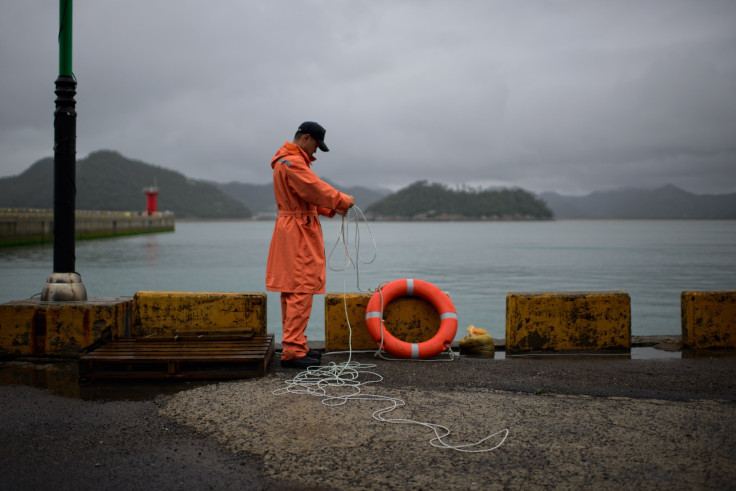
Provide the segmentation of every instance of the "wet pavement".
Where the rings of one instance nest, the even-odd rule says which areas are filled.
[[[44,389],[55,395],[89,401],[140,401],[151,400],[161,396],[171,395],[184,390],[189,390],[198,386],[210,384],[212,381],[167,380],[85,381],[79,379],[78,361],[70,359],[58,359],[50,360],[25,358],[17,360],[0,362],[0,386],[15,385]]]
[[[352,357],[383,377],[382,382],[363,386],[364,393],[403,400],[406,405],[385,416],[443,424],[453,432],[447,439],[452,445],[473,442],[506,428],[509,436],[495,451],[468,453],[431,446],[432,431],[422,425],[381,423],[371,416],[384,402],[351,398],[338,407],[324,404],[324,397],[281,392],[299,371],[280,369],[276,356],[266,377],[224,382],[107,382],[77,383],[74,362],[32,363],[17,361],[0,363],[0,437],[4,443],[0,463],[5,489],[141,489],[386,489],[623,488],[730,489],[736,481],[736,356],[718,352],[708,354],[635,348],[630,355],[503,357],[488,359],[461,357],[453,362],[386,361],[364,353]],[[346,355],[325,355],[323,364],[345,362]],[[487,443],[501,443],[498,436]]]
[[[79,380],[77,359],[61,358],[36,358],[26,357],[19,359],[10,359],[0,362],[0,385],[17,385],[45,389],[57,395],[91,401],[109,401],[122,400],[137,401],[148,400],[209,384],[213,381],[179,380],[145,380],[111,381],[101,380],[91,381]],[[509,359],[563,359],[567,360],[578,359],[624,359],[651,360],[680,359],[684,356],[680,350],[666,351],[649,346],[632,348],[630,354],[533,354],[509,356]],[[508,359],[503,350],[496,350],[493,359],[498,360]],[[717,356],[719,352],[712,353],[705,352],[702,356]],[[685,353],[685,357],[694,355]],[[272,364],[271,369],[278,367]]]

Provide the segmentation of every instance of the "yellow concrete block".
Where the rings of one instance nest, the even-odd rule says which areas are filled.
[[[681,317],[682,339],[683,346],[694,348],[717,348],[736,349],[736,290],[726,290],[722,291],[682,291],[681,296]]]
[[[167,292],[139,291],[133,297],[133,336],[143,336],[153,334],[173,334],[175,330],[188,329],[251,329],[257,334],[266,333],[267,325],[266,293],[180,292]]]
[[[132,310],[132,300],[129,296],[118,298],[91,298],[85,301],[61,302],[47,302],[36,299],[30,299],[10,302],[0,305],[0,348],[13,355],[35,355],[76,356],[95,343],[106,338],[114,339],[129,334],[131,328]]]
[[[614,350],[629,350],[631,345],[631,323],[630,296],[625,292],[538,292],[508,293],[506,300],[506,352],[541,351]]]
[[[357,294],[327,293],[325,297],[325,351],[346,351],[351,346],[348,319],[352,330],[352,350],[376,349],[377,345],[368,333],[365,323],[365,311],[372,294]],[[439,329],[440,321],[439,315],[429,302],[419,297],[406,296],[397,298],[384,307],[384,323],[387,330],[397,338],[410,343],[418,343],[431,339]]]

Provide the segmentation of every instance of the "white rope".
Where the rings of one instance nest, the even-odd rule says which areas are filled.
[[[438,424],[418,421],[404,418],[386,418],[388,413],[407,404],[400,398],[371,393],[362,392],[361,386],[381,382],[383,377],[370,369],[376,368],[375,364],[364,364],[352,361],[352,328],[347,311],[346,284],[347,269],[351,265],[355,267],[360,292],[358,269],[360,263],[369,264],[376,260],[377,250],[373,235],[361,210],[354,205],[354,212],[356,225],[355,240],[355,260],[351,256],[347,239],[348,219],[343,217],[339,236],[329,255],[328,264],[339,243],[342,243],[346,256],[344,266],[338,269],[330,268],[335,271],[343,271],[343,296],[346,319],[349,331],[349,350],[345,352],[333,352],[329,355],[348,353],[348,361],[341,363],[331,362],[327,365],[310,367],[285,382],[287,386],[276,390],[272,394],[279,395],[288,393],[310,395],[322,398],[322,404],[329,406],[341,406],[352,400],[382,401],[390,404],[373,412],[372,417],[378,421],[396,424],[415,424],[432,429],[435,435],[429,442],[432,446],[470,453],[488,452],[499,448],[505,441],[509,433],[508,428],[495,432],[476,442],[457,445],[453,445],[444,441],[451,433],[447,427]],[[360,242],[358,212],[368,228],[374,248],[373,257],[367,261],[360,256],[359,247]],[[383,319],[381,319],[382,337],[376,356],[393,361],[400,359],[387,358],[380,355],[383,344]],[[499,437],[500,441],[489,446],[482,444],[495,437]],[[447,346],[452,360],[421,360],[424,361],[451,361],[455,359],[454,352]],[[383,297],[381,293],[381,312],[383,316]],[[382,285],[377,289],[380,293]]]
[[[327,263],[332,271],[343,271],[343,292],[346,292],[346,280],[348,267],[353,266],[356,270],[357,289],[362,292],[370,292],[370,290],[362,290],[360,287],[360,277],[359,268],[360,264],[370,264],[374,262],[377,256],[377,247],[374,236],[362,211],[356,204],[351,209],[355,219],[355,235],[354,239],[355,255],[355,260],[353,260],[349,249],[349,243],[348,236],[350,219],[345,217],[350,215],[350,209],[347,215],[342,216],[340,232],[336,241],[328,257]],[[360,254],[360,221],[361,217],[369,233],[373,248],[373,256],[369,259],[363,259]],[[332,267],[331,262],[332,256],[339,244],[342,244],[345,254],[344,266],[337,268]]]
[[[322,404],[329,406],[341,406],[352,400],[381,401],[389,404],[373,412],[372,417],[377,421],[396,424],[414,424],[430,428],[436,435],[428,441],[432,446],[470,453],[488,452],[499,448],[507,439],[509,432],[507,428],[491,434],[476,442],[454,445],[445,440],[452,432],[443,425],[404,418],[392,418],[386,417],[390,412],[407,404],[400,398],[378,394],[362,392],[361,386],[382,381],[383,377],[370,369],[376,365],[353,362],[337,363],[331,362],[324,366],[311,367],[286,381],[287,386],[273,391],[275,395],[290,393],[322,397]],[[495,437],[494,443],[484,444]]]

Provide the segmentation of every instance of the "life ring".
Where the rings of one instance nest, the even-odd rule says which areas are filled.
[[[401,279],[389,282],[374,293],[367,305],[365,318],[367,328],[373,340],[380,346],[383,330],[383,347],[388,353],[401,358],[422,359],[432,357],[442,352],[453,342],[457,329],[457,314],[454,306],[448,295],[431,283],[417,279]],[[384,326],[382,320],[382,308],[396,298],[401,296],[417,296],[429,301],[440,315],[440,326],[436,334],[429,340],[419,343],[409,343],[394,337]]]

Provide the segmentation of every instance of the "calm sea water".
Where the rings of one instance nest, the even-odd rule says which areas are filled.
[[[626,290],[631,297],[633,335],[680,334],[680,293],[684,290],[736,289],[736,221],[563,220],[546,222],[369,222],[369,226],[378,248],[372,264],[359,264],[359,282],[354,267],[345,272],[328,269],[327,292],[336,292],[374,289],[383,282],[406,277],[424,279],[449,292],[458,312],[460,338],[468,324],[487,329],[495,337],[505,337],[505,293],[516,291]],[[204,222],[177,221],[176,232],[76,242],[77,267],[90,297],[132,296],[138,290],[264,292],[265,266],[273,222],[230,221]],[[0,302],[23,299],[39,294],[53,266],[51,245],[0,248]],[[317,296],[307,333],[310,340],[324,340],[324,296]],[[268,330],[281,339],[278,293],[268,293]],[[370,232],[364,223],[358,228],[360,255],[369,261],[374,253]],[[340,219],[322,220],[328,254],[340,233]],[[345,254],[339,247],[330,260],[336,270],[344,266]],[[347,233],[350,251],[354,255],[356,225],[351,221]]]

